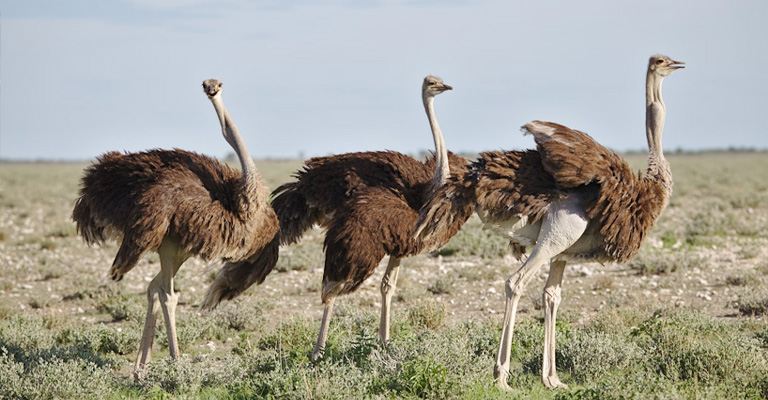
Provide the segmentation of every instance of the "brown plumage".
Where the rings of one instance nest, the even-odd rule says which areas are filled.
[[[418,217],[418,212],[426,197],[435,168],[434,158],[421,162],[401,153],[390,151],[352,153],[308,159],[301,170],[294,175],[296,180],[274,189],[272,205],[280,221],[282,245],[292,244],[298,241],[306,230],[317,224],[327,229],[324,245],[326,256],[323,282],[344,282],[331,293],[335,296],[351,293],[372,274],[385,254],[398,258],[417,254],[427,248],[438,248],[446,243],[440,238],[430,238],[429,244],[414,240],[411,230]],[[462,174],[466,169],[466,159],[449,152],[448,157],[452,174]],[[324,303],[330,293],[324,291],[322,299]]]
[[[537,125],[551,128],[554,132],[550,135],[534,133],[543,168],[554,180],[560,191],[579,190],[584,201],[584,208],[588,218],[595,221],[601,240],[600,248],[592,257],[598,260],[625,262],[637,254],[648,230],[652,227],[666,205],[671,192],[671,176],[662,179],[648,174],[643,176],[632,171],[628,164],[616,153],[603,147],[587,134],[553,123],[534,121],[523,128],[529,131],[535,130]]]
[[[173,277],[180,266],[187,258],[194,255],[207,260],[220,259],[228,261],[226,268],[237,269],[245,265],[273,266],[277,257],[278,227],[277,217],[267,202],[269,193],[257,172],[231,118],[221,102],[221,83],[216,80],[206,80],[203,85],[219,116],[225,138],[233,147],[241,160],[242,173],[210,157],[182,150],[152,150],[135,153],[110,152],[99,157],[96,163],[86,169],[72,216],[77,225],[78,232],[88,244],[100,244],[110,238],[121,242],[110,272],[112,279],[119,280],[134,267],[147,251],[156,251],[160,254],[161,272],[150,284],[148,291],[149,307],[142,341],[134,371],[137,378],[150,358],[156,315],[159,308],[163,308],[169,339],[170,357],[179,357],[175,329],[175,307],[179,296],[173,292]],[[261,271],[257,268],[247,268],[251,272],[238,276],[244,281],[260,281],[270,271]],[[230,297],[239,292],[235,289],[218,291],[220,297]]]
[[[277,232],[276,216],[264,201],[269,193],[262,184],[244,191],[241,182],[241,173],[210,157],[183,150],[153,150],[135,153],[109,152],[97,158],[97,162],[86,169],[73,213],[78,232],[89,245],[102,244],[108,239],[117,239],[121,243],[110,271],[113,280],[119,280],[134,267],[147,251],[156,250],[165,237],[172,237],[184,251],[206,260],[220,259],[245,260],[263,248],[265,239],[258,232]]]
[[[427,241],[415,240],[411,230],[418,217],[418,212],[433,189],[442,185],[449,173],[463,175],[466,169],[466,160],[447,151],[433,109],[434,96],[451,88],[435,77],[427,76],[422,87],[422,96],[435,141],[436,151],[434,158],[421,162],[400,153],[390,151],[353,153],[309,159],[295,176],[296,180],[275,189],[272,205],[280,220],[282,244],[290,244],[299,240],[303,233],[315,224],[319,224],[327,229],[324,245],[326,254],[323,281],[322,300],[325,305],[323,320],[312,358],[317,359],[324,349],[335,297],[354,291],[371,275],[385,255],[390,255],[389,265],[382,281],[382,313],[379,334],[385,342],[389,336],[389,311],[401,258],[443,245],[460,227],[445,237],[437,235]]]
[[[542,376],[543,383],[550,388],[563,387],[555,368],[554,326],[563,272],[567,261],[626,261],[637,253],[647,233],[666,205],[672,190],[671,172],[662,151],[661,138],[665,116],[665,106],[661,97],[661,81],[675,69],[682,68],[681,63],[662,56],[651,56],[647,76],[646,126],[650,153],[648,168],[644,175],[634,173],[620,156],[602,146],[585,133],[554,123],[535,121],[526,124],[522,130],[533,135],[538,150],[481,153],[479,158],[471,164],[465,176],[454,176],[431,197],[422,209],[414,232],[419,239],[427,240],[434,235],[444,237],[447,232],[464,223],[475,209],[485,225],[508,236],[514,252],[521,258],[526,247],[533,246],[532,252],[520,269],[507,280],[504,326],[494,374],[500,387],[507,388],[512,335],[517,304],[524,288],[542,266],[551,262],[550,274],[544,290],[545,320],[545,337]]]

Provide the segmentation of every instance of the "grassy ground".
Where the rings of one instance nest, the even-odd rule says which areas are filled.
[[[624,265],[575,264],[567,269],[557,329],[558,369],[569,390],[548,391],[539,382],[543,331],[540,292],[545,275],[537,276],[521,303],[514,338],[509,393],[501,393],[493,387],[492,375],[503,310],[503,281],[519,265],[507,255],[505,240],[481,228],[476,216],[440,253],[404,259],[396,296],[391,342],[385,348],[377,343],[380,271],[355,293],[338,300],[326,357],[315,364],[309,361],[322,310],[319,293],[322,270],[322,231],[313,230],[297,245],[281,249],[280,265],[265,283],[208,315],[196,311],[218,264],[189,259],[176,278],[181,297],[177,320],[182,357],[176,362],[169,361],[162,323],[158,325],[154,357],[146,380],[137,384],[129,377],[144,322],[146,284],[160,268],[156,254],[148,256],[120,283],[109,282],[107,272],[117,247],[87,248],[77,236],[69,217],[84,164],[0,163],[0,398],[507,398],[601,399],[606,398],[768,398],[768,251],[768,180],[768,153],[722,153],[670,156],[676,192],[637,258]],[[256,163],[272,188],[287,180],[299,161],[265,161]],[[629,163],[641,170],[645,156],[628,156]]]

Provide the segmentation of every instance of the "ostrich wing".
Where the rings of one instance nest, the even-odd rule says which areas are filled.
[[[660,214],[666,202],[663,188],[653,180],[641,177],[632,171],[626,162],[614,152],[605,148],[587,134],[558,124],[547,122],[534,121],[525,125],[523,129],[534,136],[544,169],[552,176],[559,187],[567,191],[580,190],[583,196],[588,217],[599,221],[604,251],[612,259],[620,262],[628,260],[638,252],[646,234]]]
[[[335,282],[344,282],[343,286],[336,288],[335,296],[352,292],[372,274],[380,261],[386,254],[395,257],[401,257],[417,254],[421,249],[411,234],[411,230],[418,216],[417,211],[408,205],[402,195],[384,187],[371,187],[360,191],[340,208],[329,226],[324,245],[327,254],[324,280]]]

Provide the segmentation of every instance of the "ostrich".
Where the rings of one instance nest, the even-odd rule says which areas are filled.
[[[432,131],[436,150],[435,159],[421,162],[403,154],[391,151],[351,153],[310,159],[295,176],[297,180],[284,184],[275,190],[272,205],[280,220],[281,244],[291,244],[299,240],[304,232],[316,223],[328,229],[324,243],[326,254],[321,297],[325,307],[318,338],[311,359],[316,360],[324,351],[335,298],[354,291],[370,276],[386,254],[390,256],[381,284],[382,306],[379,336],[385,343],[389,338],[390,307],[396,284],[401,258],[443,245],[460,227],[444,237],[436,235],[425,242],[413,239],[412,228],[418,217],[418,211],[433,190],[443,185],[451,171],[462,174],[466,169],[466,160],[447,151],[434,111],[434,96],[452,88],[433,76],[426,76],[422,86],[422,98]]]
[[[179,354],[175,322],[175,313],[178,297],[173,288],[173,278],[184,261],[195,255],[207,260],[222,259],[228,261],[223,270],[252,270],[250,274],[229,274],[245,281],[262,281],[269,271],[263,272],[262,265],[275,265],[279,241],[279,221],[268,203],[269,191],[255,167],[237,128],[221,99],[222,83],[214,78],[203,82],[203,88],[217,112],[224,137],[239,157],[242,173],[210,157],[182,150],[152,150],[135,153],[109,152],[99,157],[97,162],[86,169],[72,216],[77,225],[77,231],[89,245],[104,243],[108,239],[116,239],[121,243],[110,271],[111,279],[118,281],[135,266],[144,254],[150,250],[159,253],[161,268],[159,274],[150,282],[147,293],[148,303],[146,320],[133,376],[140,380],[150,359],[157,313],[161,307],[165,321],[170,356],[175,360]],[[220,290],[212,296],[230,298],[237,293]]]
[[[507,389],[513,330],[517,306],[525,287],[545,263],[550,263],[550,269],[543,293],[545,324],[542,382],[548,388],[566,387],[558,377],[555,364],[555,323],[566,262],[625,262],[637,253],[646,234],[665,207],[672,192],[672,179],[669,165],[663,155],[661,139],[666,110],[661,94],[662,79],[685,64],[663,56],[655,55],[650,58],[647,72],[646,95],[646,132],[650,154],[645,176],[636,175],[616,153],[603,147],[586,134],[554,123],[534,121],[522,127],[524,132],[532,134],[537,145],[537,150],[482,153],[463,177],[453,177],[428,200],[414,229],[416,237],[426,241],[433,235],[445,236],[445,231],[452,231],[467,219],[475,208],[485,226],[509,236],[513,252],[521,259],[526,247],[533,246],[531,253],[519,269],[507,279],[505,286],[506,301],[502,333],[493,376],[500,388]]]

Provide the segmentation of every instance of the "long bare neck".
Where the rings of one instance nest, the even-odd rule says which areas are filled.
[[[434,96],[428,96],[423,99],[425,108],[429,121],[432,132],[435,145],[435,154],[436,160],[435,172],[432,181],[432,189],[439,187],[446,183],[450,173],[447,150],[441,131],[434,112]]]
[[[670,166],[663,154],[662,143],[662,135],[665,122],[666,112],[666,107],[662,97],[662,85],[663,77],[656,75],[650,69],[647,76],[646,89],[646,131],[649,150],[649,157],[647,175],[649,179],[653,179],[661,183],[669,195],[672,190],[672,178]]]
[[[255,185],[258,180],[258,174],[255,165],[239,132],[231,116],[224,105],[220,95],[216,95],[211,100],[219,118],[222,129],[222,133],[225,139],[234,150],[241,164],[242,176],[242,183],[246,186]]]

